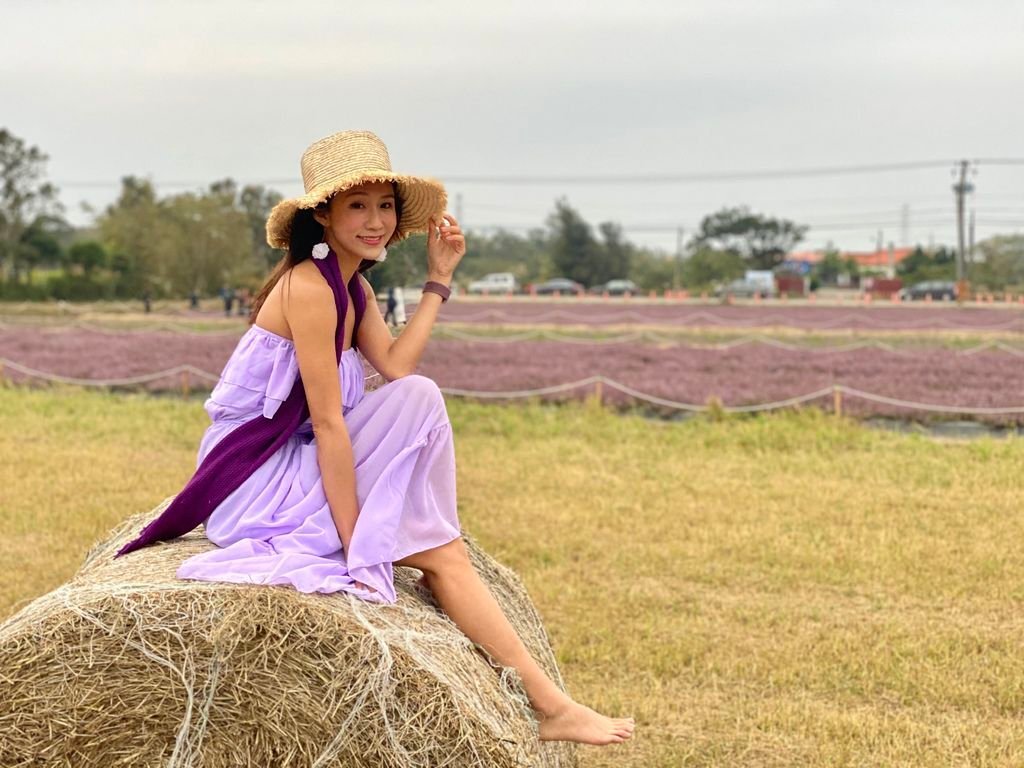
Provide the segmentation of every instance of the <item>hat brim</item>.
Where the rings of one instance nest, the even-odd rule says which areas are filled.
[[[438,217],[444,212],[447,205],[447,196],[444,186],[438,181],[430,178],[397,174],[387,170],[374,171],[369,170],[327,185],[323,185],[299,197],[283,200],[274,206],[267,220],[266,226],[267,242],[272,247],[285,249],[289,247],[293,219],[298,210],[313,208],[337,194],[360,184],[371,182],[396,182],[402,205],[402,212],[398,227],[387,245],[397,243],[414,233],[427,231],[429,219]]]

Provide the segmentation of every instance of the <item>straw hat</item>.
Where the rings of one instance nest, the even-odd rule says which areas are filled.
[[[398,228],[387,245],[398,242],[414,232],[426,231],[429,218],[438,216],[444,212],[448,198],[443,185],[434,179],[393,173],[386,147],[376,135],[367,131],[343,131],[316,141],[306,149],[301,159],[301,168],[305,192],[302,196],[281,201],[272,209],[266,225],[268,243],[274,248],[288,248],[293,217],[298,209],[314,208],[335,194],[365,182],[393,181],[397,183],[402,210]]]

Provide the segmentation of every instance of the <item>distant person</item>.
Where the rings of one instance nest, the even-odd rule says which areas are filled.
[[[237,292],[238,306],[236,315],[240,316],[245,315],[248,309],[250,298],[250,292],[248,288],[242,288]]]
[[[200,306],[199,301],[199,296],[197,292],[193,289],[189,295],[189,301],[190,303],[189,308],[192,310],[198,310]]]
[[[385,321],[389,326],[393,327],[397,325],[395,318],[395,312],[397,304],[397,300],[395,294],[395,289],[392,285],[388,290],[386,302],[386,311],[384,317]]]
[[[400,326],[406,324],[407,320],[404,296],[404,290],[400,285],[395,288],[395,311],[394,313],[396,326]]]
[[[225,315],[230,317],[234,302],[234,292],[226,285],[224,285],[220,292],[221,297],[224,303],[224,311]]]
[[[142,300],[144,305],[144,313],[151,313],[151,294],[148,289],[143,292],[142,296]]]

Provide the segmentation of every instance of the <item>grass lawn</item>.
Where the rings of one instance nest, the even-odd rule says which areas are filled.
[[[746,419],[660,423],[608,413],[590,404],[510,407],[449,402],[456,435],[461,520],[491,553],[521,573],[552,636],[571,694],[600,710],[636,716],[640,728],[632,744],[581,751],[582,766],[1016,766],[1024,763],[1024,439],[939,442],[918,436],[877,432],[812,411]],[[63,389],[35,391],[0,387],[0,617],[69,578],[93,541],[130,513],[148,509],[181,487],[194,468],[195,450],[208,420],[199,401]]]

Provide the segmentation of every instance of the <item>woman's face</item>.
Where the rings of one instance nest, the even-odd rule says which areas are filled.
[[[351,188],[332,197],[326,209],[316,211],[313,216],[325,229],[325,240],[337,254],[346,253],[360,259],[376,259],[394,233],[397,226],[395,191],[391,182],[370,182]]]

